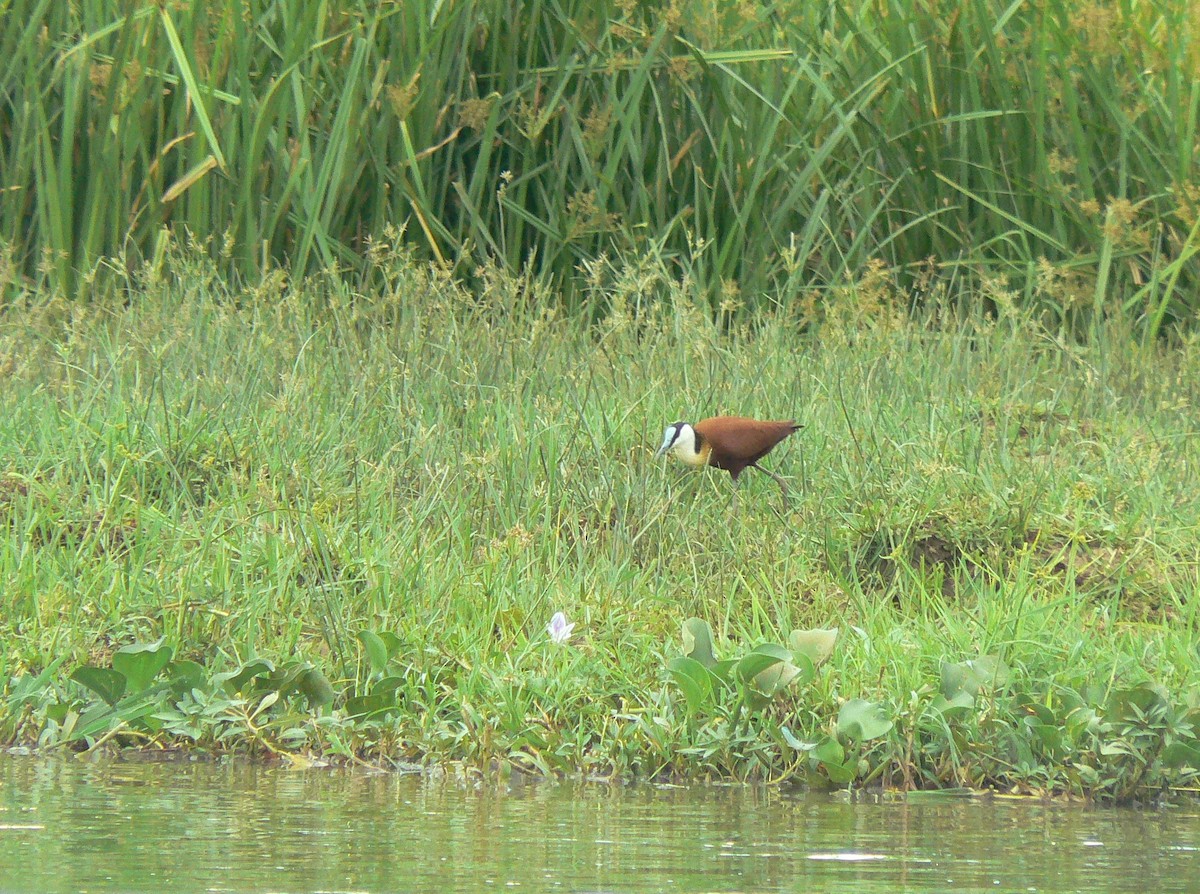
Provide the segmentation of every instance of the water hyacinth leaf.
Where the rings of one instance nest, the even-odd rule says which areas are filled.
[[[936,695],[930,704],[930,710],[940,716],[952,719],[963,716],[971,711],[974,706],[974,697],[966,692],[959,692],[952,698],[948,698],[941,694]]]
[[[764,695],[770,697],[794,682],[801,673],[801,669],[787,662],[780,662],[756,675],[752,682],[753,688]]]
[[[308,665],[297,679],[296,688],[305,696],[311,709],[327,705],[334,701],[336,694],[330,682],[321,671],[314,667]]]
[[[357,696],[347,699],[345,707],[347,716],[355,718],[384,715],[398,709],[394,691],[374,693],[364,696]]]
[[[358,634],[358,639],[362,644],[374,672],[383,672],[386,667],[389,657],[387,645],[379,635],[370,630],[363,629]]]
[[[1162,751],[1161,760],[1165,766],[1177,769],[1187,768],[1194,770],[1200,770],[1200,743],[1186,743],[1179,740],[1166,746]]]
[[[275,667],[273,663],[265,659],[252,659],[234,671],[217,674],[213,677],[214,684],[221,685],[223,684],[228,692],[235,695],[243,692],[249,682],[258,677],[274,673]]]
[[[779,662],[756,675],[748,687],[747,696],[747,704],[754,710],[760,710],[766,707],[775,696],[801,676],[801,669],[789,662]]]
[[[1105,717],[1111,721],[1144,722],[1147,717],[1155,712],[1162,713],[1169,710],[1169,697],[1163,688],[1149,682],[1145,682],[1131,688],[1114,690],[1105,703]]]
[[[702,619],[693,617],[684,621],[682,627],[683,652],[685,656],[693,659],[708,667],[714,665],[716,661],[712,640],[711,630],[707,622]]]
[[[388,631],[381,631],[377,633],[378,638],[384,643],[387,651],[387,658],[389,661],[395,658],[399,654],[402,644],[402,640],[395,633]]]
[[[852,761],[840,763],[822,761],[821,766],[830,780],[837,784],[848,784],[854,782],[858,775],[858,770],[856,762]]]
[[[962,692],[974,697],[982,690],[993,690],[1001,688],[1007,684],[1011,673],[1008,668],[997,656],[982,656],[978,658],[959,663],[943,662],[941,666],[941,693],[948,700],[952,700]]]
[[[373,685],[371,689],[371,694],[379,694],[393,692],[402,687],[405,683],[405,678],[399,676],[393,675],[382,678]]]
[[[826,661],[831,656],[840,628],[823,629],[817,628],[809,630],[802,630],[798,629],[791,631],[788,642],[792,652],[805,655],[811,662],[814,668]]]
[[[1085,732],[1098,733],[1101,724],[1100,719],[1095,710],[1086,705],[1081,705],[1067,712],[1064,725],[1071,736],[1077,739]]]
[[[125,676],[130,690],[135,693],[145,690],[162,669],[170,662],[174,650],[160,641],[150,644],[139,644],[123,647],[113,655],[113,668]]]
[[[814,680],[816,676],[815,664],[806,654],[794,652],[792,656],[792,663],[801,671],[793,683],[797,685],[803,686],[808,684]]]
[[[715,663],[707,668],[714,678],[726,685],[731,685],[733,682],[733,676],[734,670],[738,663],[738,659],[731,658],[722,660]]]
[[[789,662],[792,656],[789,650],[773,644],[764,644],[756,647],[736,662],[735,669],[735,675],[740,682],[751,683],[756,676],[774,665],[785,662]]]
[[[1062,753],[1064,744],[1063,730],[1057,726],[1041,722],[1035,716],[1028,716],[1021,719],[1021,723],[1035,738],[1045,753],[1052,756],[1056,756]]]
[[[1052,724],[1057,722],[1058,716],[1049,706],[1023,694],[1019,694],[1013,698],[1013,709],[1018,713],[1029,715],[1025,719],[1046,724]]]
[[[753,688],[770,698],[790,685],[805,685],[811,681],[815,675],[812,664],[806,656],[800,655],[797,663],[783,661],[757,674],[752,683]]]
[[[196,689],[204,689],[207,675],[205,668],[197,662],[185,659],[172,662],[169,668],[169,682],[172,690],[178,694]]]
[[[861,699],[852,699],[843,704],[838,714],[837,729],[839,735],[859,741],[868,741],[883,736],[892,729],[893,721],[888,718],[882,705]]]
[[[856,761],[847,761],[844,748],[836,739],[826,736],[815,745],[810,751],[810,760],[817,762],[830,780],[836,784],[847,784],[853,782],[858,776]]]
[[[127,678],[121,673],[113,669],[93,666],[85,666],[75,669],[70,678],[91,690],[110,706],[115,705],[125,692],[127,685]]]
[[[690,711],[695,712],[700,710],[711,700],[713,691],[711,675],[704,665],[692,658],[681,656],[672,659],[668,664],[668,670],[673,681],[682,691]]]
[[[811,754],[814,759],[822,762],[841,763],[845,758],[844,747],[835,739],[826,735],[811,748]]]

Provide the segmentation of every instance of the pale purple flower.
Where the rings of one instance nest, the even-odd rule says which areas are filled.
[[[565,614],[561,611],[554,614],[546,629],[552,641],[558,644],[565,644],[568,640],[574,627],[574,623],[567,623]]]

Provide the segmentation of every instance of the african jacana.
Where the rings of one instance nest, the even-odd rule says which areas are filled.
[[[800,428],[794,421],[763,421],[733,416],[710,417],[697,423],[675,422],[665,429],[663,442],[656,454],[670,453],[691,467],[698,468],[708,465],[728,471],[736,485],[739,474],[747,467],[755,468],[767,474],[777,482],[787,498],[787,486],[783,479],[774,473],[758,465],[759,461],[784,439]]]

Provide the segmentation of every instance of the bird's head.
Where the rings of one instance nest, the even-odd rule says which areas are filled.
[[[656,457],[666,454],[671,454],[690,464],[694,464],[699,456],[696,433],[692,425],[687,422],[676,422],[666,427],[661,445],[656,453]]]

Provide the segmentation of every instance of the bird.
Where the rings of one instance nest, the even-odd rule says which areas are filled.
[[[666,427],[662,443],[655,457],[670,453],[690,467],[699,468],[709,465],[729,472],[735,484],[742,471],[748,467],[758,469],[773,478],[781,487],[786,501],[788,494],[787,485],[781,477],[758,465],[759,461],[783,440],[801,427],[794,420],[778,421],[765,421],[736,416],[717,416],[704,419],[697,423],[675,422]],[[734,498],[736,507],[736,489]]]

